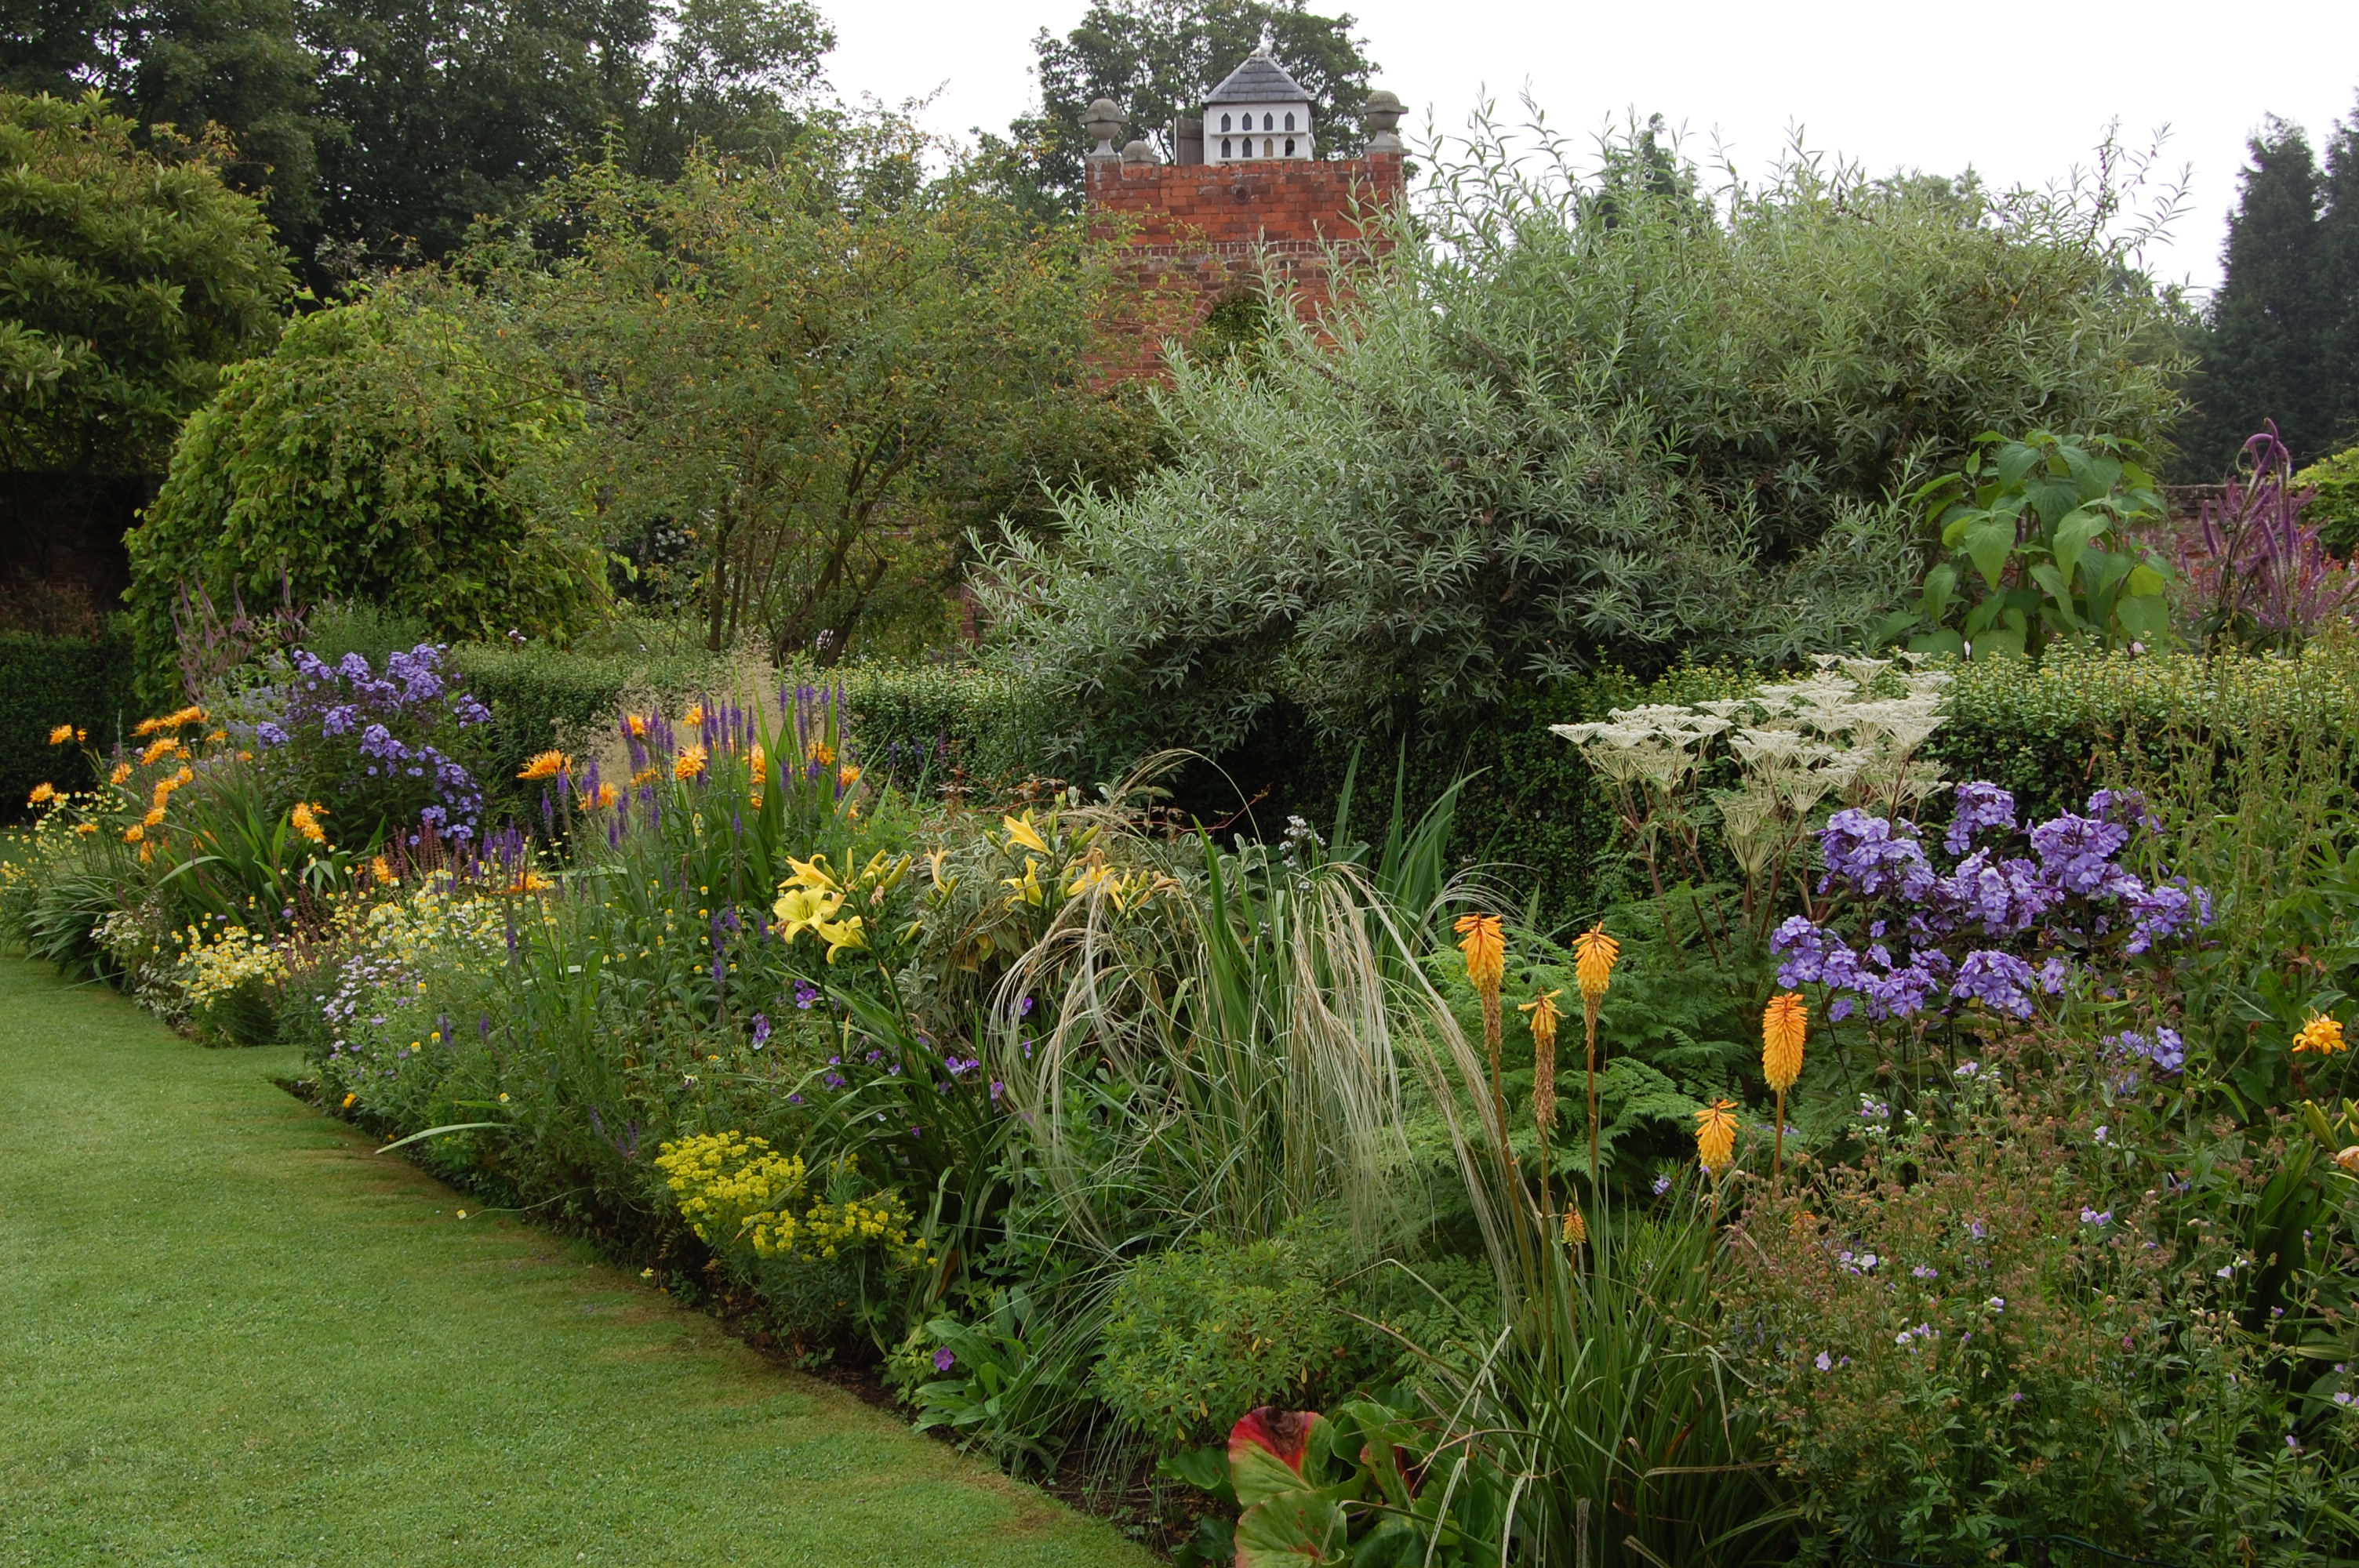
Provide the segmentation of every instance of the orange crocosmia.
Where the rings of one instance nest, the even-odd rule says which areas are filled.
[[[682,722],[684,728],[701,728],[705,719],[704,709],[701,702],[692,705],[683,716]]]
[[[119,762],[111,772],[109,777],[109,784],[119,786],[129,778],[133,771],[132,764],[126,762]]]
[[[44,782],[36,785],[30,793],[28,798],[28,804],[37,806],[46,804],[60,798],[60,794],[51,783]]]
[[[549,750],[535,754],[517,773],[516,777],[521,780],[538,780],[551,778],[561,773],[570,773],[572,764],[571,757],[560,751]]]
[[[685,781],[700,776],[705,770],[709,760],[706,749],[700,745],[685,748],[674,760],[673,772],[676,779]]]

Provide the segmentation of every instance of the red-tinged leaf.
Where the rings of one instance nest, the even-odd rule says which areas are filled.
[[[1282,1411],[1275,1407],[1261,1407],[1248,1412],[1233,1429],[1229,1444],[1232,1479],[1240,1505],[1248,1508],[1271,1497],[1307,1488],[1310,1484],[1302,1474],[1310,1435],[1321,1419],[1316,1412]]]

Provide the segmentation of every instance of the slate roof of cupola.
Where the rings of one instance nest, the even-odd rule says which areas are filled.
[[[1311,96],[1266,54],[1252,54],[1212,90],[1206,99],[1207,103],[1246,102],[1260,103],[1309,100]]]

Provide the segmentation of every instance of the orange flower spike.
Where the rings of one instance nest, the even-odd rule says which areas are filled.
[[[1802,1068],[1808,1010],[1800,995],[1788,991],[1772,998],[1763,1014],[1763,1068],[1765,1078],[1777,1096],[1772,1171],[1773,1179],[1781,1172],[1786,1098]]]
[[[1619,942],[1603,932],[1601,922],[1577,937],[1574,943],[1576,981],[1586,1003],[1593,1007],[1608,990],[1612,970],[1619,959]]]
[[[1784,992],[1771,999],[1763,1014],[1763,1074],[1769,1087],[1782,1096],[1797,1080],[1803,1063],[1808,1009],[1802,998],[1795,992]]]
[[[571,773],[572,765],[572,759],[561,751],[549,750],[538,753],[532,757],[516,776],[521,780],[541,780],[553,777],[561,773]]]
[[[1699,1162],[1706,1170],[1716,1175],[1732,1162],[1738,1124],[1734,1102],[1722,1098],[1697,1113],[1696,1141]]]
[[[1459,917],[1453,927],[1462,939],[1459,945],[1464,957],[1468,977],[1479,992],[1495,993],[1503,980],[1506,946],[1502,918],[1496,915],[1472,914]]]

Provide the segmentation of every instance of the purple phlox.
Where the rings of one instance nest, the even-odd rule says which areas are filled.
[[[1934,881],[1934,873],[1922,850],[1915,824],[1879,816],[1857,807],[1835,813],[1821,834],[1821,849],[1826,874],[1819,887],[1822,892],[1846,882],[1861,895],[1873,896],[1892,890],[1911,900],[1920,898]]]
[[[2011,793],[1997,785],[1979,781],[1962,784],[1956,787],[1954,813],[1943,840],[1945,849],[1952,856],[1965,855],[1975,835],[1986,830],[2012,831],[2016,826],[2016,803]]]
[[[2157,1027],[2150,1035],[2137,1031],[2125,1031],[2110,1037],[2106,1043],[2112,1053],[2121,1059],[2145,1061],[2158,1072],[2175,1076],[2183,1070],[2186,1054],[2183,1038],[2178,1031],[2166,1027]]]

